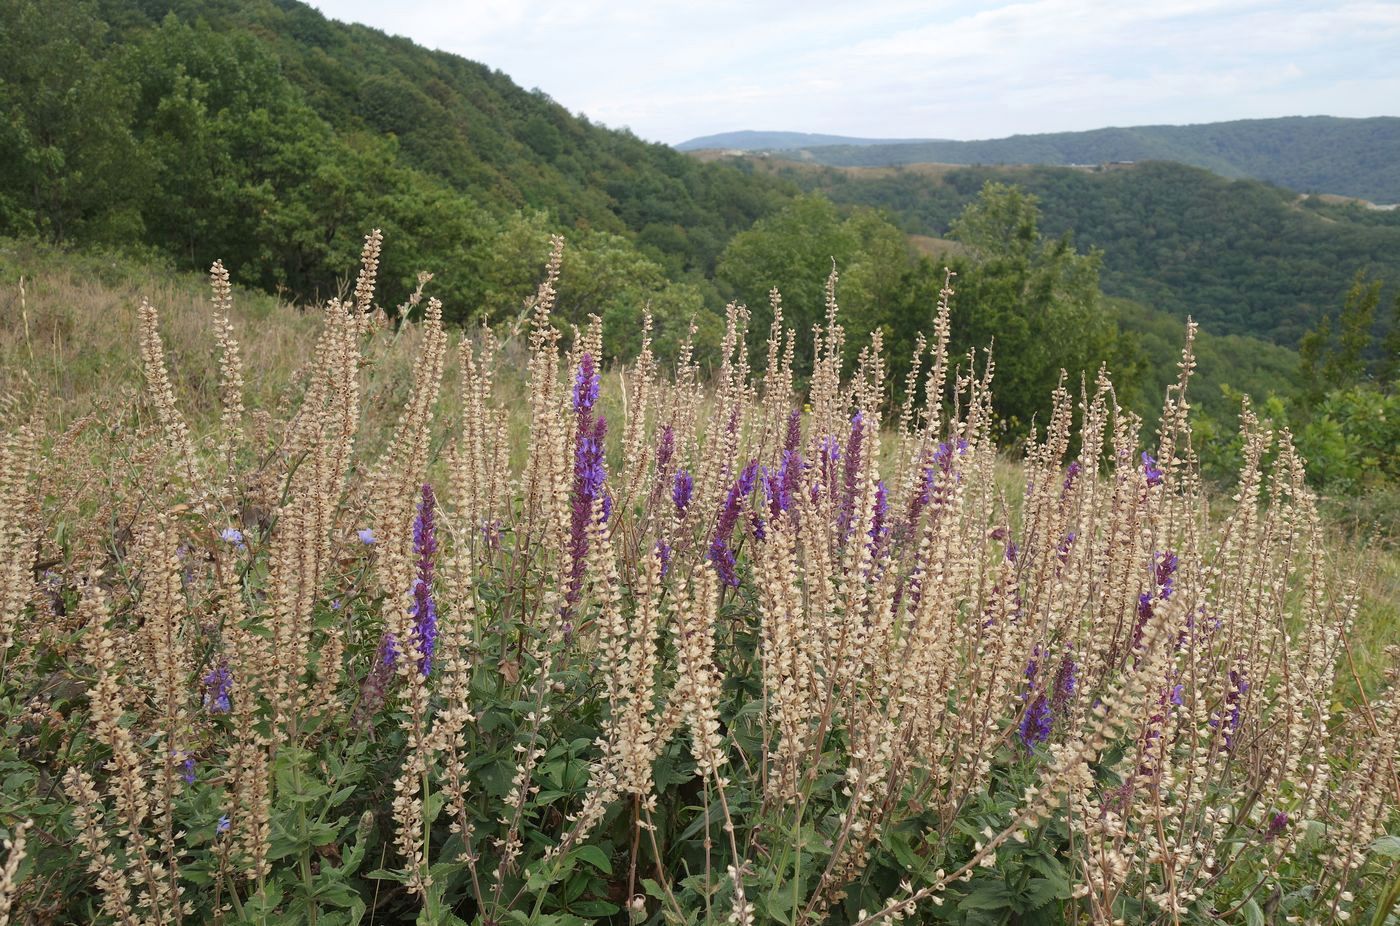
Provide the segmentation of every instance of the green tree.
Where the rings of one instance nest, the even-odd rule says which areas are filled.
[[[722,253],[716,273],[730,288],[735,297],[757,311],[753,334],[760,340],[767,335],[766,310],[771,288],[781,292],[785,324],[799,332],[795,362],[802,372],[810,371],[812,359],[811,328],[825,316],[825,283],[834,265],[839,268],[850,263],[858,248],[858,241],[851,229],[845,226],[837,210],[824,196],[801,196],[774,215],[756,222],[750,230],[736,234]]]
[[[13,234],[38,234],[56,243],[73,239],[130,242],[142,232],[134,207],[145,198],[148,170],[127,123],[133,104],[133,93],[101,55],[108,31],[92,3],[75,0],[0,0],[0,152],[0,230]]]
[[[1121,392],[1130,393],[1137,362],[1135,352],[1119,335],[1113,316],[1102,306],[1099,285],[1100,253],[1078,253],[1068,236],[1047,239],[1039,233],[1037,198],[1015,187],[990,181],[953,225],[952,236],[967,248],[970,256],[959,264],[953,328],[959,348],[983,348],[994,342],[998,407],[1014,431],[1021,431],[1044,405],[1062,370],[1072,375],[1093,371],[1104,362],[1112,366]]]

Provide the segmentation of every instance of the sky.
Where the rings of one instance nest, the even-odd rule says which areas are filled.
[[[981,3],[905,0],[803,0],[799,2],[612,0],[310,0],[330,18],[364,24],[487,64],[597,122],[667,144],[734,129],[783,130],[877,137],[976,139],[1117,125],[1176,124],[1291,115],[1400,116],[1400,0],[1341,0],[1291,3],[1273,0],[1033,0]]]

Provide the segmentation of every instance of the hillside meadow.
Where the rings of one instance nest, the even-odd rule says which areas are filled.
[[[376,299],[377,231],[336,299],[299,306],[235,287],[220,263],[207,282],[99,254],[4,250],[0,470],[0,922],[229,923],[977,923],[1387,922],[1397,900],[1397,735],[1394,564],[1336,544],[1291,438],[1242,405],[1240,467],[1224,492],[1201,479],[1190,423],[1195,326],[1183,327],[1179,371],[1151,425],[1119,403],[1108,370],[1063,380],[1044,421],[1006,451],[991,398],[1004,366],[986,352],[950,353],[957,280],[949,276],[896,394],[882,337],[848,345],[834,272],[814,331],[791,328],[780,294],[763,307],[728,306],[717,352],[703,364],[685,338],[665,364],[653,353],[645,314],[635,361],[604,365],[603,322],[555,323],[567,246],[556,238],[533,297],[495,328],[448,329],[428,275],[400,307]]]

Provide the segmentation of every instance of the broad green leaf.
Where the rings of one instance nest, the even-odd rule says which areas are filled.
[[[587,863],[604,874],[611,875],[613,871],[611,861],[607,853],[597,846],[591,845],[583,845],[572,851],[571,856]]]

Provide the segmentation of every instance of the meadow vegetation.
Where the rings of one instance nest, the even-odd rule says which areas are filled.
[[[1103,367],[1050,382],[1048,411],[1007,453],[993,385],[1019,376],[998,353],[956,346],[957,278],[941,279],[930,329],[897,358],[877,325],[865,343],[850,343],[837,302],[844,282],[826,265],[819,316],[770,292],[755,311],[730,303],[707,366],[687,328],[663,362],[644,313],[630,361],[607,362],[608,319],[556,317],[571,263],[555,238],[533,297],[493,326],[451,330],[427,274],[395,310],[375,297],[383,237],[367,236],[354,284],[313,310],[237,289],[217,263],[207,298],[179,277],[147,283],[118,258],[69,264],[33,251],[23,288],[6,274],[0,455],[0,923],[587,923],[1137,923],[1391,922],[1400,888],[1397,660],[1375,606],[1396,571],[1367,572],[1333,547],[1292,434],[1242,401],[1234,488],[1220,496],[1202,476],[1191,423],[1196,327],[1190,324],[1155,427],[1125,405]],[[1006,273],[1052,301],[1091,257],[1020,237],[1027,247]]]

